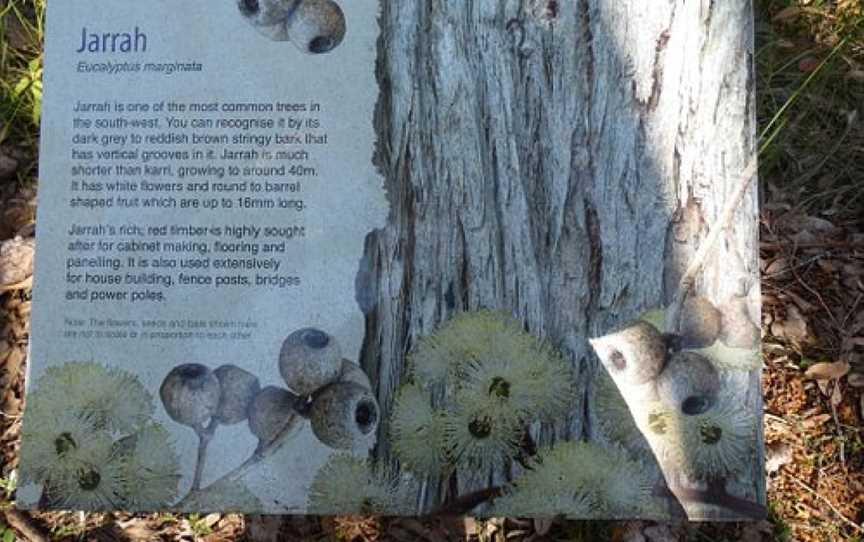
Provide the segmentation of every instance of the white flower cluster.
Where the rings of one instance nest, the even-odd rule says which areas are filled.
[[[22,434],[22,480],[26,483],[42,484],[42,506],[53,508],[91,510],[155,510],[170,504],[175,498],[180,477],[178,464],[170,437],[165,429],[151,420],[153,400],[135,376],[127,372],[90,362],[71,362],[47,370],[28,395],[25,425]]]
[[[373,468],[367,460],[347,454],[334,454],[318,472],[308,491],[309,512],[317,515],[350,514],[366,515],[375,514],[398,515],[415,513],[419,488],[415,481],[407,475],[401,477],[391,470],[381,467]]]
[[[759,367],[758,328],[750,318],[747,301],[742,298],[733,298],[717,307],[707,298],[693,296],[682,305],[679,327],[672,329],[666,321],[666,309],[647,312],[639,321],[619,331],[591,341],[606,370],[595,383],[592,403],[603,435],[636,455],[644,453],[648,444],[666,473],[681,473],[691,479],[705,481],[735,477],[752,464],[749,460],[757,446],[757,420],[747,407],[747,402],[736,394],[746,373]],[[625,377],[644,368],[649,378],[634,381]],[[637,328],[651,333],[634,334]],[[617,360],[614,354],[630,353]],[[659,352],[659,359],[645,360]]]
[[[631,459],[621,450],[609,448],[586,442],[562,442],[540,452],[532,461],[525,473],[514,481],[502,497],[495,500],[491,513],[495,515],[530,517],[550,517],[561,516],[573,518],[595,517],[609,518],[632,517],[633,513],[656,505],[656,500],[651,493],[653,481],[647,468],[642,462]]]
[[[519,445],[528,424],[539,421],[555,421],[570,411],[575,394],[575,385],[571,366],[549,345],[524,331],[520,323],[508,315],[492,311],[463,312],[446,322],[433,334],[421,340],[409,359],[412,382],[404,384],[395,402],[390,434],[394,449],[403,467],[419,474],[440,474],[442,470],[462,467],[479,468],[493,467],[513,460],[519,452]]]

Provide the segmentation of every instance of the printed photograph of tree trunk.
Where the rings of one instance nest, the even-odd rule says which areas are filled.
[[[398,512],[388,502],[417,511],[605,518],[689,516],[694,519],[750,518],[765,515],[757,329],[751,315],[758,311],[757,212],[753,94],[753,19],[751,2],[609,2],[605,0],[472,2],[383,2],[381,16],[377,164],[385,178],[391,212],[387,226],[369,234],[357,278],[357,300],[366,317],[366,337],[359,363],[370,377],[382,412],[377,445],[367,463],[338,456],[320,472],[310,492],[311,510]],[[337,504],[329,500],[339,480],[354,479],[363,490]]]

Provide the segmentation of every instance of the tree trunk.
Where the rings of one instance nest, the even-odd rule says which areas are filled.
[[[587,395],[598,366],[586,341],[671,300],[684,268],[735,189],[741,173],[755,156],[753,93],[753,22],[751,1],[522,0],[408,1],[383,0],[378,72],[381,91],[377,114],[377,163],[385,177],[391,211],[387,226],[368,235],[357,281],[358,302],[367,317],[362,363],[375,382],[383,413],[377,457],[391,462],[386,422],[408,353],[416,341],[458,311],[488,308],[509,310],[533,333],[554,343],[574,364],[581,388],[580,400],[568,423],[538,432],[540,443],[592,436]],[[711,254],[695,288],[716,301],[747,290],[757,278],[757,194],[751,188],[736,211],[734,223]],[[761,459],[753,461],[752,482],[737,491],[762,503]],[[747,377],[754,408],[760,409],[758,373]],[[441,502],[440,486],[429,484],[426,504]],[[491,474],[492,481],[509,478],[504,472]],[[462,490],[472,489],[473,482],[460,482]]]

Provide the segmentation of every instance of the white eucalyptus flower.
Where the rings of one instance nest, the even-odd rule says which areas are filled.
[[[443,415],[432,407],[429,393],[413,383],[402,387],[395,401],[390,426],[390,438],[395,454],[405,468],[419,474],[437,473],[447,461],[443,448]]]
[[[470,362],[492,357],[497,353],[507,353],[515,359],[520,359],[528,362],[545,353],[546,349],[541,341],[524,331],[520,323],[510,315],[503,312],[487,310],[460,313],[444,323],[432,334],[421,339],[410,357],[411,367],[415,376],[424,385],[443,382],[454,372],[464,367]]]
[[[561,442],[548,449],[542,450],[532,462],[531,468],[513,482],[502,497],[495,500],[495,512],[546,517],[559,515],[572,518],[600,517],[615,518],[634,514],[646,503],[651,501],[651,481],[646,466],[640,462],[629,459],[623,451],[616,449],[609,449],[585,442]]]
[[[507,411],[508,415],[526,419],[554,420],[568,413],[573,405],[575,394],[575,386],[571,369],[561,357],[539,344],[529,352],[515,352],[506,350],[495,344],[490,344],[488,350],[463,368],[461,372],[458,387],[462,393],[469,394],[486,405],[490,411],[500,412]]]
[[[559,491],[551,493],[544,488],[535,484],[524,487],[513,487],[502,496],[495,500],[488,516],[505,517],[516,517],[549,518],[561,517],[576,519],[591,518],[597,509],[597,504],[592,496],[577,490],[569,491]]]
[[[594,381],[593,392],[593,399],[598,425],[602,434],[612,441],[631,451],[643,453],[646,449],[646,438],[638,427],[628,406],[615,383],[605,370],[600,369]]]
[[[727,397],[714,409],[700,416],[689,417],[685,420],[682,458],[684,471],[689,475],[699,479],[709,479],[735,475],[751,465],[750,459],[755,448],[756,440],[756,419],[743,403],[731,397]]]
[[[106,452],[93,455],[88,461],[80,463],[76,470],[61,478],[52,478],[45,487],[46,494],[51,507],[57,509],[96,511],[121,510],[127,508],[129,495],[136,489],[129,476],[129,466],[125,458],[110,449]]]
[[[92,418],[70,410],[60,411],[50,411],[43,409],[31,410],[28,403],[27,421],[22,430],[21,467],[22,481],[36,483],[46,483],[50,480],[58,480],[75,474],[83,464],[110,452],[112,445],[111,436],[103,429],[97,428],[96,421]]]
[[[752,371],[761,368],[762,364],[759,348],[739,348],[727,346],[722,341],[718,341],[706,348],[696,350],[696,352],[706,357],[713,362],[716,367],[722,371]]]
[[[462,395],[456,398],[456,407],[445,412],[443,426],[444,445],[451,462],[459,467],[480,468],[496,467],[506,463],[517,455],[523,429],[519,419],[509,414],[507,409],[496,410],[472,395]]]
[[[71,411],[93,419],[98,427],[104,427],[111,432],[129,435],[149,419],[154,409],[152,398],[136,376],[125,371],[91,362],[70,362],[63,365],[49,368],[37,381],[32,393],[28,397],[28,408],[36,418],[43,412],[60,412]]]
[[[129,510],[151,511],[164,508],[175,500],[180,479],[180,467],[174,449],[174,444],[168,431],[158,424],[153,423],[131,436],[121,440],[114,448],[124,454],[129,478],[133,485],[127,497]]]
[[[615,448],[604,448],[597,453],[603,459],[595,459],[593,468],[589,478],[598,487],[597,498],[599,505],[599,515],[608,519],[626,518],[641,514],[654,500],[652,493],[653,487],[652,470],[642,461],[631,459],[623,450]]]
[[[318,472],[308,491],[308,509],[310,513],[322,515],[337,514],[377,514],[400,515],[416,513],[416,506],[419,493],[419,486],[412,478],[398,475],[386,468],[373,469],[367,460],[347,454],[334,454]]]

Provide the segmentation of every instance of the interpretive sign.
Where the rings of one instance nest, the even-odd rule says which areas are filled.
[[[308,0],[212,0],[112,2],[81,0],[49,4],[32,340],[18,505],[51,509],[229,511],[260,513],[377,514],[459,513],[596,518],[749,518],[764,515],[760,422],[758,296],[752,118],[752,22],[748,3],[681,3],[492,1],[466,3]]]

